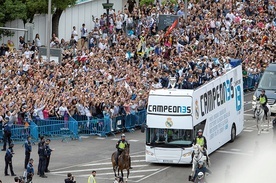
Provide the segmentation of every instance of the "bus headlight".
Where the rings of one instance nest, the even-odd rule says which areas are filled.
[[[253,97],[253,101],[256,101],[257,98],[254,94]]]
[[[155,154],[151,152],[147,150],[146,149],[146,154],[147,154],[151,156],[153,156]]]
[[[189,153],[185,153],[184,152],[183,157],[188,157],[192,155],[192,152],[187,152]]]

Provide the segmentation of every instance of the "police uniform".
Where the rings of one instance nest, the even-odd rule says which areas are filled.
[[[266,105],[267,105],[267,96],[265,94],[261,94],[259,98],[259,101],[263,108],[265,113],[266,119],[267,117],[267,115],[268,109]]]
[[[27,166],[29,162],[32,149],[32,147],[31,143],[29,139],[29,136],[28,138],[25,142],[24,147],[25,145],[25,161],[24,168],[27,169]]]
[[[12,176],[16,176],[13,170],[12,159],[14,153],[13,150],[13,144],[10,144],[9,148],[6,150],[5,159],[5,176],[6,176],[10,175],[8,173],[8,166],[10,167],[10,171]]]
[[[38,175],[39,173],[40,177],[45,178],[47,178],[47,176],[45,176],[46,158],[46,154],[47,156],[46,150],[46,146],[44,141],[42,137],[41,140],[38,145],[38,152],[39,158],[38,171]]]
[[[207,142],[205,137],[203,136],[199,137],[201,136],[197,136],[194,141],[194,145],[197,144],[206,149],[207,149]]]
[[[50,158],[52,150],[49,145],[50,144],[46,143],[46,161],[45,172],[50,172],[48,168],[50,160]],[[50,140],[48,139],[46,140],[50,142]]]
[[[8,124],[8,122],[6,122],[3,126],[4,133],[3,138],[3,147],[2,151],[6,151],[6,147],[7,143],[7,141],[10,147],[11,141],[11,128]]]

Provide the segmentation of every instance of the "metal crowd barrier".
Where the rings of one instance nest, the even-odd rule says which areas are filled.
[[[78,139],[78,131],[77,122],[74,118],[70,117],[67,119],[68,118],[60,119],[53,119],[55,120],[50,119],[44,120],[36,119],[36,123],[37,133],[41,136],[49,137],[50,138],[62,138],[62,141],[67,140],[67,138],[76,139]]]
[[[244,90],[251,90],[256,88],[261,78],[262,74],[263,73],[258,73],[260,74],[249,74],[248,76],[244,77],[243,78],[243,86]]]
[[[127,115],[117,116],[112,118],[107,114],[102,118],[88,118],[83,116],[75,117],[77,116],[66,118],[51,118],[43,120],[39,119],[35,119],[29,122],[29,126],[19,125],[12,125],[12,141],[22,141],[26,140],[27,136],[31,136],[33,140],[38,141],[40,136],[44,136],[47,138],[62,138],[62,141],[69,139],[80,139],[80,135],[94,135],[104,137],[125,131],[133,132],[136,128],[141,126],[146,120],[146,110],[142,110],[132,114]],[[0,133],[0,138],[4,137],[2,130]]]

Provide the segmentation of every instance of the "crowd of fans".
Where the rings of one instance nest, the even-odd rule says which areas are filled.
[[[170,82],[170,77],[176,77],[176,88],[185,89],[194,89],[231,69],[230,59],[238,59],[242,61],[244,77],[261,72],[270,63],[275,61],[276,29],[275,18],[275,1],[265,1],[251,0],[237,1],[233,4],[228,0],[189,0],[187,8],[189,12],[185,12],[184,3],[180,0],[178,4],[164,3],[158,3],[147,6],[138,6],[130,2],[123,11],[111,11],[108,25],[106,14],[94,19],[94,28],[81,28],[80,32],[74,27],[70,40],[61,40],[53,34],[51,47],[59,47],[63,49],[63,58],[61,63],[47,62],[37,56],[41,44],[38,34],[33,43],[27,44],[21,39],[19,50],[6,50],[3,45],[0,49],[1,76],[0,93],[0,114],[4,119],[8,118],[14,122],[22,123],[27,114],[41,118],[46,119],[52,116],[81,115],[100,117],[107,112],[113,117],[119,114],[128,114],[145,108],[148,95],[150,89],[171,87]],[[165,36],[166,30],[158,30],[158,18],[160,14],[173,15],[179,15],[178,26],[174,28],[170,34]],[[78,37],[83,40],[84,44],[78,44]]]

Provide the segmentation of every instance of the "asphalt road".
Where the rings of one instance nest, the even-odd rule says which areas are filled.
[[[257,131],[255,122],[252,118],[251,101],[253,92],[245,94],[245,123],[243,132],[239,135],[234,143],[228,143],[210,155],[212,165],[210,168],[212,174],[208,176],[209,182],[218,183],[230,182],[237,183],[248,183],[275,182],[273,168],[275,167],[276,157],[273,153],[276,152],[275,140],[273,130],[270,123],[269,131],[263,131],[261,135],[257,135]],[[50,146],[56,150],[52,154],[50,166],[51,173],[47,173],[48,178],[44,179],[34,175],[33,183],[44,183],[48,182],[57,183],[63,183],[68,171],[75,176],[78,183],[85,183],[92,170],[97,170],[97,183],[111,183],[114,179],[113,171],[111,167],[110,157],[115,150],[115,145],[121,134],[117,134],[116,137],[112,136],[105,138],[92,136],[88,137],[83,137],[81,141],[75,141],[61,142],[61,140],[53,140]],[[145,142],[144,144],[145,135],[139,131],[132,133],[126,133],[127,139],[131,145],[132,164],[133,168],[130,173],[129,182],[163,183],[167,182],[182,183],[188,183],[188,177],[191,172],[191,165],[170,165],[150,164],[145,162]],[[21,144],[16,144],[14,149],[15,153],[13,160],[14,170],[17,175],[22,175],[23,171],[24,153],[24,149]],[[8,183],[13,182],[13,177],[4,177],[4,152],[0,152],[0,178],[3,183]],[[35,172],[37,169],[38,160],[37,149],[37,144],[33,148],[32,158],[35,160]]]

